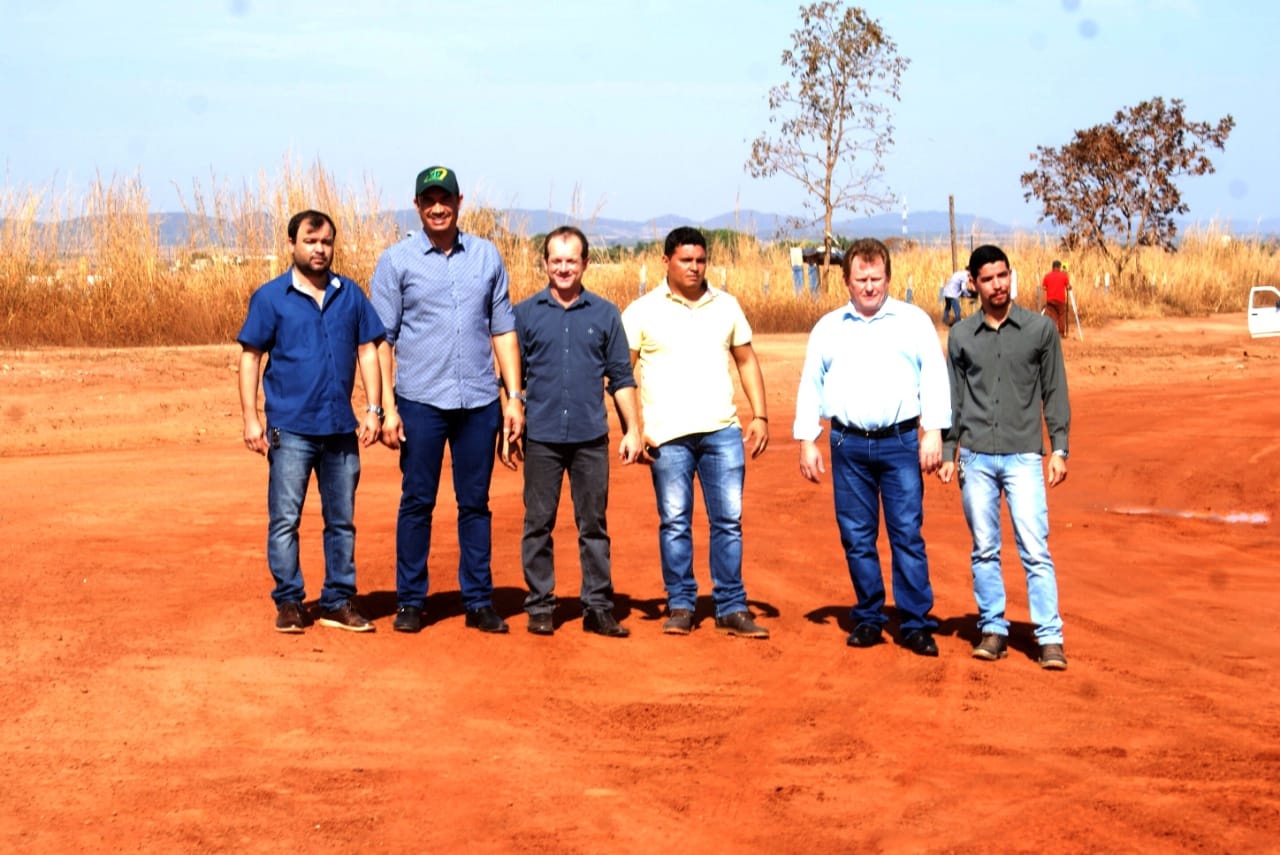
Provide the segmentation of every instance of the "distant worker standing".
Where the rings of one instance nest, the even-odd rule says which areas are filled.
[[[311,475],[315,472],[324,522],[325,581],[319,598],[320,624],[353,631],[370,632],[375,626],[349,602],[356,592],[354,500],[360,473],[359,447],[373,445],[379,438],[383,412],[381,379],[376,348],[385,332],[368,298],[355,282],[331,273],[336,227],[326,214],[308,209],[293,216],[286,227],[294,266],[253,293],[238,341],[243,346],[238,379],[246,449],[266,456],[269,463],[267,564],[275,581],[272,597],[277,607],[276,631],[301,634],[309,621],[302,605],[306,595],[299,560],[299,525]],[[357,363],[368,402],[362,420],[357,420],[350,405]],[[265,427],[257,412],[259,375],[265,397]]]
[[[944,302],[942,320],[945,325],[951,326],[961,319],[961,309],[960,298],[965,294],[969,279],[968,271],[963,269],[955,272],[942,286],[941,292]]]
[[[1072,290],[1068,274],[1059,260],[1053,260],[1051,271],[1044,276],[1042,283],[1045,299],[1045,311],[1049,318],[1054,321],[1060,338],[1065,338],[1068,332],[1066,311],[1067,293]]]

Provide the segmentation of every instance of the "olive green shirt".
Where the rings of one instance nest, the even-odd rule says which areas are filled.
[[[955,324],[949,333],[948,352],[953,414],[952,426],[944,437],[943,460],[953,460],[957,446],[985,454],[1044,453],[1042,418],[1047,427],[1053,451],[1069,452],[1070,405],[1061,343],[1052,320],[1014,304],[1003,324],[998,329],[987,324],[981,311]]]

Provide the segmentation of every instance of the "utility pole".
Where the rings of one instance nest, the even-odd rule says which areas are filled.
[[[950,243],[952,264],[951,269],[953,272],[959,269],[956,234],[955,215],[954,195],[949,195]]]

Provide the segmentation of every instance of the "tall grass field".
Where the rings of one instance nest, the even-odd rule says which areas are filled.
[[[240,328],[252,290],[287,268],[291,258],[283,224],[298,210],[315,207],[333,217],[338,230],[334,269],[366,286],[381,252],[400,236],[391,212],[380,208],[376,186],[340,187],[319,163],[303,168],[287,161],[280,173],[235,188],[214,178],[209,189],[197,184],[182,197],[191,228],[185,246],[162,246],[141,178],[96,179],[81,197],[58,196],[51,189],[6,189],[0,197],[0,347],[180,345],[230,342]],[[1211,227],[1183,233],[1177,253],[1145,249],[1122,281],[1110,279],[1106,262],[1094,253],[1062,254],[1053,236],[1028,234],[1002,242],[1018,277],[1018,302],[1039,309],[1039,281],[1056,257],[1067,264],[1084,327],[1120,318],[1203,315],[1245,310],[1249,286],[1280,283],[1280,245],[1275,241],[1243,240]],[[825,273],[817,298],[795,295],[786,241],[764,242],[738,233],[712,245],[708,280],[737,296],[757,332],[804,332],[823,314],[849,299],[836,266]],[[462,229],[495,240],[508,266],[513,301],[544,287],[540,242],[501,212],[467,198],[461,217]],[[951,247],[946,243],[910,244],[894,252],[891,292],[941,319],[940,286],[952,272]],[[662,280],[661,244],[656,247],[595,257],[585,276],[586,286],[623,307],[639,295],[642,279],[650,290]],[[970,246],[990,241],[979,233],[960,235],[959,262],[963,266]],[[591,221],[577,223],[590,235]]]

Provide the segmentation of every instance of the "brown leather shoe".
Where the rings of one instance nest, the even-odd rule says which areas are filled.
[[[338,609],[322,612],[318,620],[318,624],[356,632],[370,632],[375,630],[374,624],[360,614],[349,601]]]
[[[1048,670],[1066,670],[1068,665],[1064,652],[1063,645],[1059,643],[1042,644],[1039,663],[1042,668]]]
[[[677,608],[669,610],[669,617],[664,623],[662,628],[663,634],[689,635],[693,629],[693,612],[688,609]]]
[[[275,625],[276,632],[295,634],[303,633],[306,622],[300,603],[294,602],[287,602],[279,605]]]
[[[971,654],[972,658],[990,661],[995,661],[1007,657],[1007,636],[996,633],[984,633],[979,644],[973,648]]]
[[[749,638],[764,639],[770,638],[768,630],[755,623],[752,614],[746,610],[740,610],[715,619],[715,630],[724,634]]]

